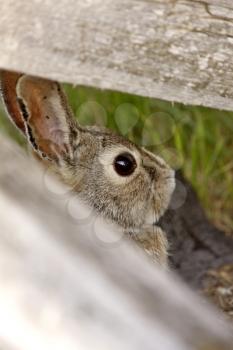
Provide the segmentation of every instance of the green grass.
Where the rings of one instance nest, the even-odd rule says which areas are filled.
[[[174,104],[164,101],[115,92],[98,90],[91,88],[80,87],[76,90],[66,85],[66,90],[72,107],[80,123],[104,125],[117,131],[139,144],[144,144],[151,150],[162,155],[174,168],[181,169],[194,186],[210,218],[215,224],[229,233],[233,233],[233,113],[205,108],[185,106],[181,104]],[[21,141],[18,134],[5,119],[1,118],[0,125],[7,133]]]

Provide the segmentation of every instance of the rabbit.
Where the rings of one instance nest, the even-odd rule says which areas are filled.
[[[83,127],[78,124],[68,104],[66,96],[60,84],[56,82],[23,74],[4,71],[0,71],[0,77],[2,98],[10,118],[27,139],[33,150],[45,164],[51,164],[54,170],[65,184],[69,185],[78,196],[82,200],[94,209],[101,216],[112,221],[121,228],[126,236],[133,239],[162,267],[168,267],[168,244],[166,235],[160,227],[156,225],[168,206],[175,187],[174,171],[166,164],[164,160],[145,149],[136,145],[122,136],[118,135],[107,129],[95,126]]]

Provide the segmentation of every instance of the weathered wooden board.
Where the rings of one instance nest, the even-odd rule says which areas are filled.
[[[67,213],[67,202],[70,196],[52,195],[45,184],[45,175],[28,162],[16,148],[1,137],[0,163],[0,348],[21,350],[54,349],[102,349],[150,350],[233,349],[227,327],[220,317],[172,276],[166,274],[150,264],[139,252],[135,252],[128,242],[111,233],[111,240],[117,240],[115,244],[103,242],[103,231],[110,233],[110,228],[97,221],[96,232],[91,225],[78,225]],[[62,81],[118,90],[192,104],[200,104],[226,109],[233,109],[232,57],[233,47],[233,3],[229,0],[190,1],[186,0],[118,0],[86,0],[78,2],[74,0],[62,0],[55,4],[53,0],[17,0],[1,0],[0,42],[0,67],[24,72]],[[190,281],[190,272],[194,262],[203,261],[191,254],[187,265],[183,255],[173,258]],[[217,257],[211,241],[204,236],[204,241],[200,245],[206,247]],[[225,239],[220,251],[230,256],[231,245],[227,246]],[[76,202],[74,209],[86,216],[86,209]],[[182,215],[178,213],[178,219],[184,222]],[[196,273],[195,282],[200,280]],[[208,231],[209,225],[202,229]]]
[[[55,4],[53,0],[1,0],[0,43],[0,68],[22,71],[61,81],[117,90],[191,104],[209,106],[224,109],[233,110],[233,2],[229,0],[122,0],[61,0]]]
[[[133,244],[122,239],[113,244],[101,244],[101,240],[97,240],[91,225],[77,225],[67,214],[67,203],[70,193],[59,197],[48,191],[45,185],[45,174],[26,158],[16,146],[0,137],[0,268],[0,348],[6,350],[35,350],[39,349],[62,350],[92,350],[99,349],[150,350],[233,349],[233,343],[228,327],[213,310],[178,281],[173,275],[169,275],[150,262],[139,250],[133,249]],[[76,212],[82,211],[82,215],[88,210],[77,201],[75,208]],[[111,230],[103,223],[99,223],[98,228],[101,232],[105,229],[109,235]]]

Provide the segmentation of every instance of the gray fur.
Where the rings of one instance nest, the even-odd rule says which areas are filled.
[[[83,201],[96,210],[96,212],[118,225],[126,235],[131,237],[141,245],[153,258],[165,267],[167,262],[167,240],[165,234],[156,224],[167,208],[174,188],[174,173],[162,159],[144,149],[139,147],[128,140],[105,129],[97,127],[81,127],[76,123],[68,104],[64,93],[59,84],[41,79],[20,75],[15,88],[17,97],[21,102],[18,107],[24,106],[24,113],[20,110],[26,129],[33,134],[33,141],[32,146],[39,156],[43,155],[42,159],[45,165],[48,161],[52,162],[54,170],[60,177]],[[114,172],[113,161],[115,156],[122,152],[121,150],[125,150],[133,155],[138,163],[134,174],[124,179]],[[47,129],[53,127],[53,123],[62,128],[53,132]],[[5,96],[3,91],[3,98],[6,104],[9,104],[9,97]],[[45,119],[46,111],[50,118],[50,122]],[[152,217],[148,223],[148,214],[151,213]],[[46,141],[43,140],[43,131],[46,135]],[[64,130],[68,130],[68,135],[63,134]],[[4,86],[4,75],[2,75],[2,83]],[[48,133],[51,144],[48,145]],[[39,108],[34,108],[37,102]],[[14,122],[14,115],[10,117]]]

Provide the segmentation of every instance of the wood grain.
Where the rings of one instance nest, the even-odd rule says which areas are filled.
[[[146,256],[131,243],[117,236],[110,227],[102,222],[98,223],[98,232],[105,230],[112,237],[116,238],[115,245],[97,239],[97,232],[90,223],[90,218],[84,226],[73,221],[67,211],[67,202],[71,197],[70,193],[55,195],[45,187],[45,173],[27,158],[17,146],[1,137],[0,160],[0,286],[0,349],[28,350],[47,349],[53,350],[74,349],[86,350],[91,349],[112,350],[119,349],[146,350],[233,349],[231,334],[227,325],[207,304],[196,296],[174,276],[162,270],[147,260]],[[78,201],[75,207],[76,212],[89,215],[87,209]]]
[[[47,175],[27,159],[17,147],[1,137],[0,161],[0,346],[3,350],[71,349],[88,350],[107,349],[146,350],[233,349],[230,329],[218,314],[196,296],[174,276],[158,269],[156,265],[152,265],[138,249],[121,237],[103,222],[94,220],[97,225],[93,228],[88,209],[77,201],[72,209],[88,218],[89,225],[77,223],[67,208],[72,195],[63,187],[60,195],[53,193],[62,189],[50,181],[53,191],[48,191]],[[78,2],[74,0],[62,0],[55,4],[53,0],[16,0],[1,0],[0,40],[0,67],[36,75],[61,81],[123,91],[168,100],[233,110],[233,82],[232,58],[233,40],[233,3],[229,0],[210,0],[202,1],[180,0],[118,0],[86,0]],[[183,256],[174,258],[188,280],[193,260],[185,265]],[[211,240],[205,238],[201,244],[215,253]],[[221,250],[229,253],[224,241]],[[106,231],[112,242],[106,242]]]
[[[1,0],[0,40],[0,68],[15,70],[70,83],[94,86],[100,88],[118,90],[173,101],[178,101],[188,104],[209,106],[229,110],[233,110],[233,4],[231,0],[126,0],[86,0],[82,1],[70,0],[62,0],[55,5],[53,0],[38,0],[26,1]]]

